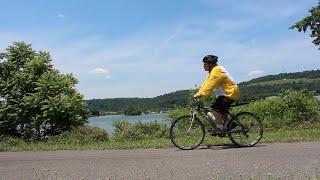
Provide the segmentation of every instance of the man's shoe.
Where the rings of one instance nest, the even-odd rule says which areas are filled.
[[[217,129],[219,128],[215,129],[212,129],[208,130],[208,133],[213,136],[217,136],[218,135],[220,137],[224,137],[225,135],[225,131],[222,129]]]

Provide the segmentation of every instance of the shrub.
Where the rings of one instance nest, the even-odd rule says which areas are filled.
[[[112,137],[117,141],[133,140],[137,140],[151,138],[159,138],[168,137],[168,133],[167,129],[168,129],[166,125],[162,124],[157,121],[155,121],[144,123],[140,121],[133,123],[131,123],[127,121],[114,121],[113,124],[114,128],[114,132]]]
[[[179,117],[186,115],[190,115],[192,114],[191,111],[191,107],[187,108],[189,107],[185,108],[177,108],[168,112],[167,115],[167,116],[171,122]]]
[[[0,142],[9,146],[16,146],[26,143],[24,140],[17,138],[10,137],[6,136],[1,136],[0,138]]]
[[[130,107],[128,108],[124,111],[124,113],[125,115],[130,116],[137,115],[141,115],[142,113],[142,111],[138,108],[134,107]]]
[[[257,115],[263,119],[263,123],[266,128],[271,128],[292,127],[300,125],[315,118],[317,115],[317,110],[319,107],[315,99],[313,94],[304,90],[298,91],[290,90],[286,90],[281,93],[278,96],[257,101],[248,105],[234,108],[233,112],[247,111],[251,112]]]
[[[107,133],[104,129],[96,127],[93,127],[85,125],[86,126],[83,126],[77,127],[70,131],[68,131],[56,136],[49,137],[48,142],[52,141],[61,143],[65,142],[66,143],[88,143],[96,141],[107,141],[109,138]]]
[[[89,114],[88,110],[81,94],[74,88],[79,81],[71,74],[61,74],[58,70],[54,68],[51,62],[52,60],[49,53],[43,51],[37,52],[30,45],[23,42],[17,42],[8,47],[4,53],[0,53],[0,119],[0,133],[8,136],[22,138],[28,140],[43,140],[48,136],[56,135],[69,130],[73,127],[85,124]]]

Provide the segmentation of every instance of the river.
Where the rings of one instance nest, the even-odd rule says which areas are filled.
[[[113,129],[112,122],[115,121],[124,121],[135,122],[139,121],[144,122],[149,122],[157,120],[158,122],[165,123],[166,118],[166,114],[164,113],[161,113],[157,114],[147,114],[134,116],[116,115],[111,115],[95,117],[90,117],[88,120],[88,125],[102,128],[106,130],[109,135],[110,135],[113,133]]]

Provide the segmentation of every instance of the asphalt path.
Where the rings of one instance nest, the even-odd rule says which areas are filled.
[[[231,179],[246,179],[250,178],[265,179],[270,178],[279,179],[307,179],[320,178],[320,141],[314,141],[312,142],[290,143],[259,144],[250,148],[236,148],[230,145],[216,145],[208,147],[201,147],[197,149],[189,151],[183,151],[175,148],[163,149],[144,149],[122,150],[107,150],[67,151],[37,152],[0,152],[0,180],[47,179],[121,179]]]

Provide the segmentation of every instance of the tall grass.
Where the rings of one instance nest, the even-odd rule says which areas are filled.
[[[114,140],[118,141],[137,140],[155,138],[163,138],[168,137],[168,135],[167,126],[157,121],[155,121],[143,123],[140,121],[133,123],[128,122],[130,121],[114,121],[113,124],[114,128],[114,132],[112,136]]]
[[[287,90],[281,93],[277,96],[257,101],[249,104],[245,106],[240,106],[233,109],[233,113],[245,111],[251,112],[255,114],[263,120],[264,127],[268,128],[275,129],[286,127],[297,127],[305,124],[306,123],[315,122],[319,121],[319,115],[318,108],[319,110],[319,105],[317,101],[314,97],[313,93],[303,90],[299,91]]]

